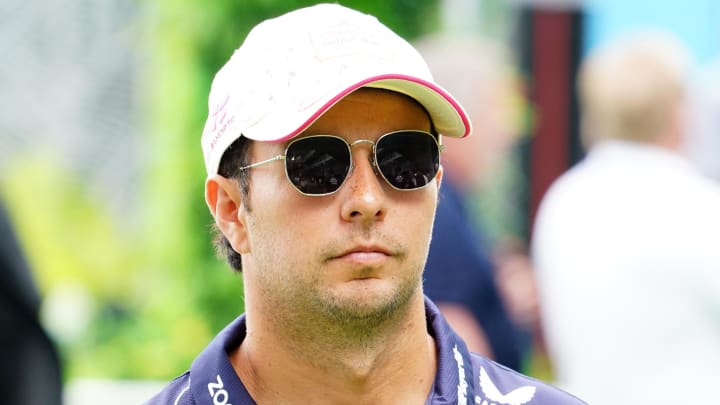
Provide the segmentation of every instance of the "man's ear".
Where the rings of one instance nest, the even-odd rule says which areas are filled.
[[[222,233],[228,240],[235,251],[239,253],[245,253],[249,252],[249,245],[247,236],[246,223],[247,220],[245,206],[237,182],[216,174],[208,177],[205,184],[205,196],[206,202],[214,218],[215,222]]]

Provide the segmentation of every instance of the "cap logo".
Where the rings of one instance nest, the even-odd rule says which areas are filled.
[[[223,101],[216,105],[214,112],[210,115],[213,117],[213,126],[212,131],[216,131],[218,126],[218,125],[222,125],[227,115],[227,111],[226,107],[230,97],[228,94]]]
[[[339,24],[328,27],[323,27],[310,33],[310,39],[318,59],[323,60],[344,55],[359,54],[386,59],[391,59],[392,55],[390,48],[376,33],[355,25],[345,24]]]
[[[217,104],[211,115],[213,121],[211,130],[214,134],[212,139],[210,142],[210,148],[214,149],[218,139],[220,138],[227,128],[234,120],[234,115],[228,118],[227,107],[230,96],[228,94],[224,99],[224,100]]]

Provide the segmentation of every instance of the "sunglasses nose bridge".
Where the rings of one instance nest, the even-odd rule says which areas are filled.
[[[369,160],[375,174],[378,174],[378,170],[375,157],[375,148],[376,142],[370,140],[364,139],[359,139],[348,144],[351,154],[351,172],[354,165],[352,155],[352,148],[357,145],[362,144],[368,144],[371,149]]]
[[[372,149],[373,147],[374,149],[375,142],[365,139],[361,139],[359,140],[354,141],[350,143],[349,144],[349,145],[351,149],[355,146],[359,144],[366,143],[370,145]]]

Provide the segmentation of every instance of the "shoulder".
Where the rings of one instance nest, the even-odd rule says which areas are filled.
[[[593,164],[586,158],[571,167],[554,179],[543,196],[541,205],[553,205],[562,204],[568,199],[575,199],[583,197],[588,189],[592,189],[592,186],[605,181],[599,177],[606,175],[603,171],[596,168],[597,164]]]
[[[244,339],[246,331],[244,315],[241,315],[220,332],[200,354],[196,357],[188,371],[171,382],[158,394],[147,402],[146,405],[187,405],[232,404],[236,405],[247,404],[255,404],[230,363],[227,353],[239,344]]]
[[[473,382],[475,395],[474,403],[484,405],[495,404],[534,405],[578,405],[587,403],[578,398],[551,385],[519,373],[473,353],[471,355],[474,378]]]
[[[188,371],[175,379],[163,388],[164,389],[144,404],[145,405],[195,405],[196,403],[192,395],[192,392],[190,388],[190,373]]]

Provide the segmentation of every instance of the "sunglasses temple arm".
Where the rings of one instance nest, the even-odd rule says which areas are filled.
[[[240,168],[239,170],[245,170],[263,165],[269,163],[279,160],[283,160],[285,159],[285,155],[278,155],[274,157],[266,160],[254,163]]]

